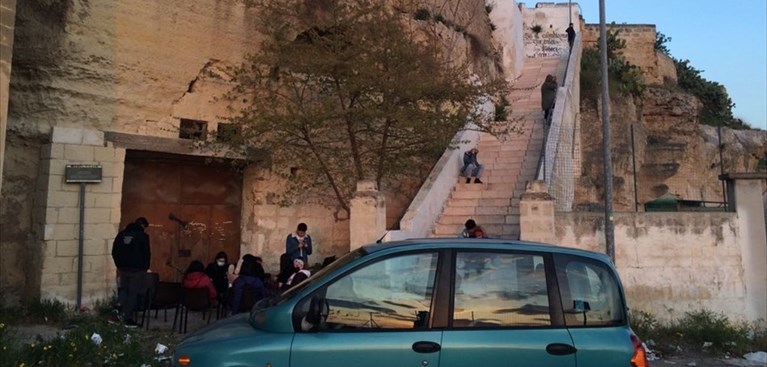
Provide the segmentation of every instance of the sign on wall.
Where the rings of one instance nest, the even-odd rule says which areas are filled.
[[[66,183],[100,183],[102,180],[102,167],[99,165],[65,165],[65,179]]]

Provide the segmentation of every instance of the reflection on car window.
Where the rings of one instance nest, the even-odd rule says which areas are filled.
[[[565,321],[568,326],[582,326],[611,325],[623,323],[624,317],[623,304],[617,281],[610,270],[602,264],[569,259],[564,266],[564,271],[558,271],[559,282],[561,289],[563,308],[565,312]],[[557,260],[558,265],[561,266],[561,260]]]
[[[422,328],[426,327],[431,303],[438,257],[436,253],[420,253],[391,258],[367,265],[337,280],[327,288],[326,296],[329,306],[329,311],[326,323],[326,329],[359,329],[370,328],[403,329]]]
[[[551,322],[543,256],[523,254],[478,252],[479,253],[461,252],[457,254],[456,263],[455,300],[454,304],[453,327],[513,327],[550,326]]]

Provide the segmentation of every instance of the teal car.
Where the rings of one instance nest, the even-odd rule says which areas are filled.
[[[629,326],[625,298],[618,275],[609,258],[602,254],[569,248],[515,241],[441,238],[368,245],[348,253],[285,293],[259,301],[250,313],[226,319],[190,335],[174,349],[173,366],[236,367],[446,367],[469,366],[493,367],[522,366],[551,367],[645,367],[647,363],[644,348]]]

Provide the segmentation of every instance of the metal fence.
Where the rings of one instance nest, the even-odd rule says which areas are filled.
[[[668,211],[730,211],[725,183],[719,176],[724,173],[763,172],[767,169],[763,138],[756,138],[749,132],[701,125],[698,129],[687,134],[677,134],[672,137],[661,135],[657,131],[649,132],[640,124],[634,123],[614,132],[613,149],[613,208],[617,212]],[[604,198],[601,147],[579,146],[580,125],[562,122],[556,132],[552,129],[548,139],[558,139],[557,149],[547,173],[540,172],[539,179],[547,179],[550,194],[556,199],[556,211],[602,211]]]

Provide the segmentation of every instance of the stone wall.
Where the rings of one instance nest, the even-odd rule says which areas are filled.
[[[626,47],[621,51],[626,61],[641,68],[643,72],[645,82],[649,84],[662,84],[667,80],[676,81],[676,70],[672,62],[668,56],[655,50],[656,29],[655,25],[633,24],[611,24],[606,28],[611,32],[618,32],[618,38],[626,41]],[[598,47],[599,33],[599,24],[586,24],[583,30],[583,42],[584,48],[594,47]]]
[[[85,184],[85,193],[83,198],[84,212],[82,294],[84,304],[108,297],[115,286],[115,268],[111,256],[112,243],[120,221],[120,209],[125,151],[105,143],[103,132],[71,128],[54,128],[51,143],[42,146],[40,172],[33,214],[33,234],[42,244],[41,268],[29,269],[29,273],[38,273],[40,284],[27,284],[27,287],[39,287],[42,298],[71,302],[76,299],[79,236],[80,184],[66,183],[64,174],[66,164],[100,165],[102,169],[102,179],[100,183]]]
[[[683,316],[684,312],[705,309],[721,312],[736,320],[746,319],[746,291],[740,235],[736,213],[635,213],[637,214],[615,214],[616,265],[622,279],[628,300],[630,309],[649,311],[663,319],[673,319]],[[600,252],[605,252],[603,222],[604,214],[592,213],[556,213],[556,244]]]
[[[570,22],[574,23],[574,28],[577,34],[580,32],[580,27],[578,6],[572,6],[568,12],[569,3],[537,3],[535,8],[522,8],[522,12],[525,49],[525,53],[528,58],[560,56],[567,55],[569,48],[565,31]],[[536,33],[531,29],[535,26],[541,26],[541,31]]]

